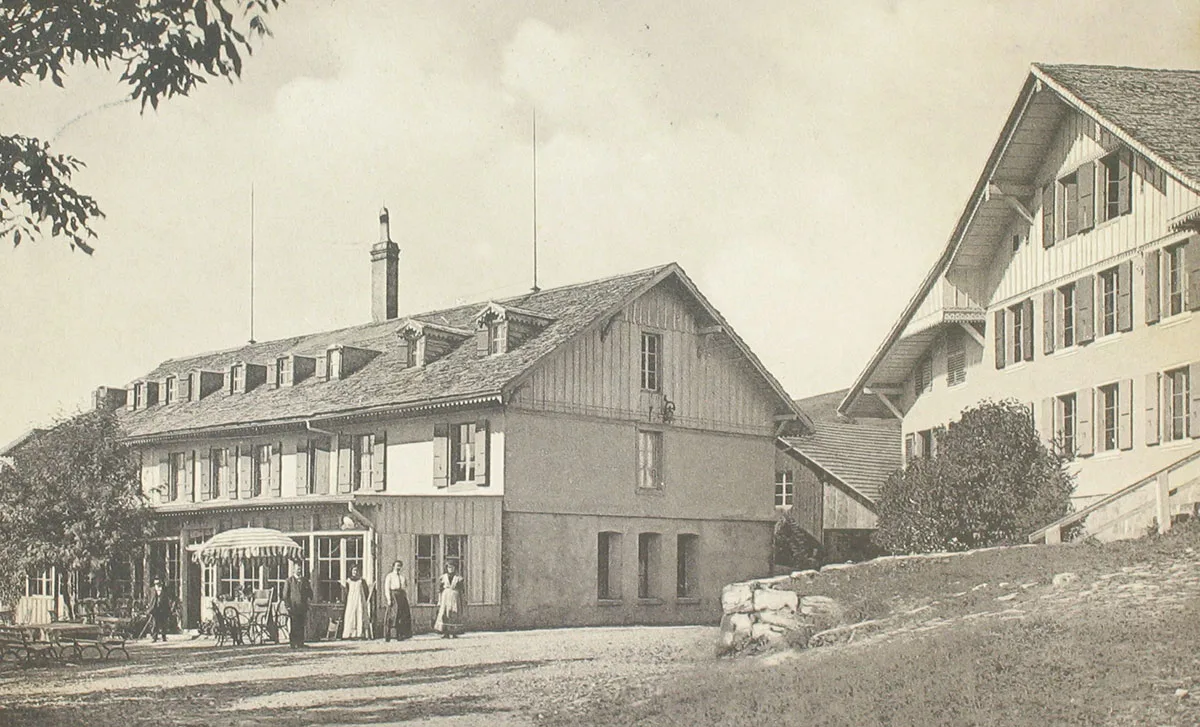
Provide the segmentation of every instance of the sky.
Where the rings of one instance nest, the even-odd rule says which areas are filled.
[[[582,1],[293,0],[273,15],[273,37],[259,42],[238,83],[215,81],[143,114],[112,71],[73,67],[60,90],[49,84],[0,85],[0,130],[44,138],[87,164],[74,181],[104,209],[92,258],[50,238],[0,249],[0,442],[86,408],[97,385],[125,386],[165,359],[240,345],[250,338],[250,239],[254,238],[254,337],[260,341],[370,321],[369,247],[378,239],[378,210],[386,204],[401,253],[400,314],[520,294],[532,286],[533,120],[536,114],[538,282],[544,289],[677,261],[793,397],[847,387],[859,373],[945,244],[1033,62],[1200,68],[1200,4],[1183,2],[1005,2],[908,0],[603,3]]]

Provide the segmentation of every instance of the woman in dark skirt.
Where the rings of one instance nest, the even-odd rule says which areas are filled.
[[[393,636],[398,640],[404,640],[412,637],[412,629],[411,614],[407,594],[407,580],[402,571],[404,563],[400,560],[396,560],[393,565],[393,569],[385,576],[383,586],[384,597],[387,602],[384,627],[385,641],[390,641]]]

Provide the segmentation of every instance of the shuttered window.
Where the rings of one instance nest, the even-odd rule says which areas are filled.
[[[1103,336],[1112,334],[1116,332],[1118,323],[1117,312],[1119,289],[1117,268],[1111,268],[1100,273],[1100,318],[1099,335]]]
[[[1028,323],[1025,319],[1025,307],[1023,302],[1009,308],[1007,318],[1010,329],[1009,333],[1008,356],[1009,360],[1016,362],[1024,360],[1025,336]]]
[[[663,433],[659,431],[645,430],[639,430],[637,434],[638,438],[638,467],[637,480],[639,489],[648,490],[654,490],[663,488]]]
[[[431,605],[437,603],[439,592],[439,579],[447,564],[454,564],[459,575],[466,577],[468,550],[468,535],[454,535],[422,534],[416,536],[416,604]]]
[[[1079,232],[1079,187],[1076,174],[1072,173],[1058,180],[1058,192],[1059,208],[1057,238],[1064,239]]]
[[[215,499],[221,497],[231,485],[229,462],[229,450],[221,448],[211,450],[210,476],[211,480],[211,498]]]
[[[164,395],[166,404],[174,404],[177,400],[177,377],[171,376],[166,378],[164,387],[165,391]]]
[[[1100,185],[1097,196],[1099,200],[1099,217],[1101,221],[1106,221],[1131,212],[1130,178],[1131,154],[1128,150],[1122,149],[1101,159],[1099,163],[1100,177]]]
[[[1076,407],[1076,393],[1071,393],[1057,397],[1055,404],[1055,443],[1062,456],[1068,459],[1074,459],[1076,451],[1077,412]]]
[[[489,430],[487,420],[436,425],[434,429],[433,448],[434,486],[441,488],[458,484],[473,484],[478,487],[488,487]]]
[[[187,490],[186,474],[187,476],[186,453],[182,452],[170,453],[169,462],[169,475],[167,485],[166,500],[171,501],[178,500]]]
[[[1099,387],[1099,401],[1100,447],[1101,451],[1111,451],[1117,449],[1119,433],[1119,408],[1118,385],[1114,383]]]
[[[1184,244],[1179,244],[1163,249],[1162,266],[1162,308],[1163,318],[1184,313],[1185,307]]]
[[[914,395],[919,396],[923,393],[930,391],[932,387],[932,356],[926,355],[919,360],[914,375]]]
[[[251,490],[251,497],[258,497],[271,487],[272,473],[272,450],[270,444],[260,444],[254,446],[253,453],[254,462],[252,471]]]
[[[1190,396],[1190,383],[1189,370],[1187,366],[1164,372],[1163,400],[1164,441],[1175,441],[1184,439],[1190,436],[1188,405]]]
[[[1075,298],[1075,285],[1071,284],[1058,289],[1059,314],[1058,319],[1059,330],[1061,331],[1059,343],[1059,348],[1075,346],[1075,317],[1076,313]]]
[[[947,343],[947,386],[954,386],[965,382],[966,376],[966,348],[965,333],[960,329],[955,329],[950,331]]]

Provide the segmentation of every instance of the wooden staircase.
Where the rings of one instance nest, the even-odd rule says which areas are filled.
[[[1079,523],[1083,523],[1085,535],[1103,541],[1137,538],[1143,536],[1154,526],[1160,534],[1168,531],[1174,518],[1181,515],[1196,516],[1200,510],[1200,450],[1196,450],[1162,469],[1078,511],[1056,521],[1030,534],[1029,543],[1062,543],[1064,533]]]

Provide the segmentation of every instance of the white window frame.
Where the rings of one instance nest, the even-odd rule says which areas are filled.
[[[1191,388],[1196,383],[1190,381],[1189,367],[1185,366],[1165,371],[1163,375],[1162,407],[1163,411],[1163,439],[1167,442],[1180,441],[1191,438],[1189,408]]]
[[[1115,334],[1119,331],[1118,309],[1120,293],[1119,272],[1119,267],[1112,267],[1098,273],[1098,311],[1096,331],[1096,336],[1101,337]]]
[[[1162,282],[1161,288],[1162,292],[1162,319],[1182,314],[1187,311],[1186,298],[1186,280],[1185,241],[1177,244],[1168,246],[1163,249]]]
[[[795,487],[794,474],[792,470],[781,470],[776,472],[775,486],[774,491],[774,503],[776,509],[786,509],[792,507],[794,503]]]
[[[663,337],[661,333],[650,331],[642,331],[640,349],[640,380],[642,391],[658,392],[662,390],[662,369]]]
[[[1101,452],[1118,451],[1120,444],[1120,388],[1118,382],[1114,382],[1097,387],[1096,415],[1098,440],[1096,449]]]
[[[660,491],[664,488],[665,480],[664,434],[662,430],[639,428],[637,432],[637,490],[642,491]]]
[[[1074,391],[1057,397],[1054,401],[1054,421],[1056,444],[1062,448],[1061,454],[1068,460],[1073,460],[1078,449],[1076,439],[1078,431],[1078,408],[1077,395]]]

